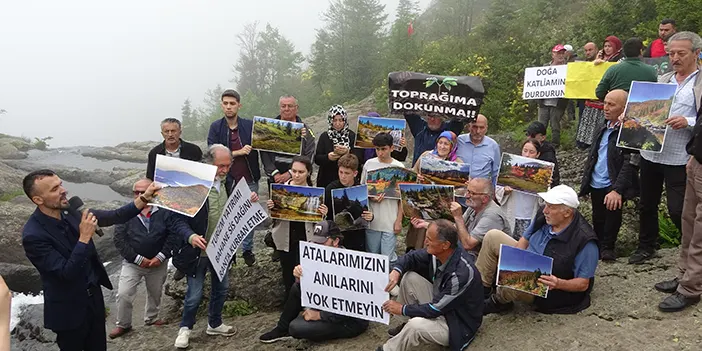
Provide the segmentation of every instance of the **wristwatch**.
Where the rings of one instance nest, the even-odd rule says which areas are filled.
[[[140,200],[146,204],[150,203],[149,202],[149,200],[147,200],[147,199],[144,195],[140,195],[139,198]]]

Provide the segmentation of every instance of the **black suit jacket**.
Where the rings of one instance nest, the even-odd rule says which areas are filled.
[[[187,142],[180,139],[181,147],[180,154],[180,158],[192,161],[200,162],[203,155],[201,149],[196,145],[192,143]],[[154,179],[156,156],[157,154],[166,155],[165,141],[151,149],[148,155],[148,161],[146,175],[147,178],[152,180]]]
[[[86,264],[90,261],[99,279],[99,284],[109,289],[113,288],[105,269],[97,254],[95,246],[92,240],[87,244],[79,243],[77,237],[70,237],[62,228],[62,222],[43,213],[37,208],[28,220],[23,229],[22,240],[26,255],[40,273],[44,294],[44,318],[45,328],[57,331],[77,329],[85,318],[87,306],[89,300]],[[99,226],[104,227],[126,222],[141,211],[131,203],[113,211],[90,210],[98,220]],[[66,216],[69,225],[78,233],[80,220],[72,216]]]

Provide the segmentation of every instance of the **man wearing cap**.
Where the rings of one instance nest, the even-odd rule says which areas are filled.
[[[552,143],[559,147],[560,142],[561,120],[565,112],[568,103],[568,99],[558,98],[539,99],[538,120],[548,127],[549,123],[551,124],[552,134]],[[567,64],[566,57],[566,49],[563,45],[559,44],[553,47],[551,55],[553,60],[545,66],[554,66]]]
[[[559,163],[556,156],[556,149],[554,145],[546,140],[546,126],[540,122],[534,120],[527,128],[525,132],[527,137],[538,140],[541,144],[539,151],[539,155],[538,159],[554,163],[554,168],[552,176],[552,180],[550,186],[553,187],[560,184],[560,180]]]
[[[261,343],[272,343],[292,338],[309,340],[317,342],[335,339],[356,337],[365,331],[369,325],[369,321],[308,308],[303,308],[301,304],[301,290],[299,280],[303,273],[302,266],[298,265],[294,269],[293,274],[297,281],[293,284],[276,327],[259,337]],[[342,248],[340,244],[343,237],[337,224],[329,219],[317,224],[310,242],[321,244],[325,246]]]
[[[225,116],[213,122],[209,129],[207,141],[208,147],[214,144],[226,145],[231,150],[232,158],[232,163],[226,178],[225,186],[227,197],[231,194],[234,186],[244,177],[251,191],[257,193],[259,189],[260,172],[259,161],[259,152],[251,148],[251,142],[253,122],[249,119],[240,118],[237,113],[241,107],[240,95],[235,89],[226,89],[221,96],[221,106]],[[242,242],[243,256],[245,263],[251,267],[255,262],[255,256],[252,251],[254,230]]]
[[[397,316],[408,317],[409,321],[387,331],[392,338],[375,351],[399,351],[419,349],[418,346],[439,345],[455,350],[463,350],[471,343],[482,322],[483,297],[480,274],[474,265],[472,256],[459,245],[459,235],[454,225],[446,219],[439,219],[430,223],[425,236],[425,248],[411,251],[397,260],[392,269],[386,289],[387,292],[399,285],[399,293],[397,301],[390,299],[383,304],[383,310]]]
[[[481,274],[483,285],[487,291],[493,286],[497,269],[501,244],[511,246],[553,258],[552,275],[541,275],[539,282],[549,287],[548,298],[541,298],[514,290],[502,288],[497,288],[485,301],[484,314],[507,311],[513,307],[513,301],[519,300],[535,305],[538,312],[544,313],[569,314],[576,313],[590,306],[590,292],[593,286],[595,272],[599,257],[596,234],[588,222],[578,211],[579,202],[576,192],[566,185],[559,185],[544,193],[537,194],[546,202],[543,211],[536,216],[519,241],[515,241],[511,236],[497,230],[489,231],[485,237],[476,264]]]
[[[199,162],[202,158],[202,151],[197,145],[181,140],[181,134],[182,130],[180,120],[173,118],[166,118],[161,123],[161,133],[164,139],[163,143],[157,145],[149,151],[148,158],[146,176],[149,179],[154,180],[156,158],[158,154],[173,157]]]
[[[572,45],[568,44],[565,44],[564,47],[566,51],[565,58],[566,64],[572,62],[579,61],[577,54]],[[567,109],[566,107],[567,117],[567,121],[573,121],[576,119],[575,110],[576,100],[568,100]]]
[[[291,170],[292,160],[295,155],[283,154],[266,151],[261,151],[261,159],[265,172],[268,177],[268,183],[284,183],[292,177]],[[276,119],[292,122],[303,123],[302,119],[297,115],[299,106],[296,98],[291,95],[285,95],[280,97],[279,101],[280,113]],[[316,144],[314,135],[306,124],[302,129],[302,148],[301,155],[313,160],[314,155],[316,151]]]

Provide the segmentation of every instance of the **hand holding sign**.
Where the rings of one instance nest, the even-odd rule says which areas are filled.
[[[400,278],[400,274],[398,271],[394,270],[390,273],[388,283],[385,289],[383,289],[387,292],[390,292],[398,283]]]
[[[396,315],[402,315],[403,304],[393,300],[387,300],[383,305],[383,310],[391,314]]]

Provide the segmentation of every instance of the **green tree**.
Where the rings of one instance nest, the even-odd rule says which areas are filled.
[[[194,116],[190,100],[189,98],[185,100],[181,109],[182,133],[182,137],[187,140],[197,140],[199,131],[198,126],[198,121]]]

